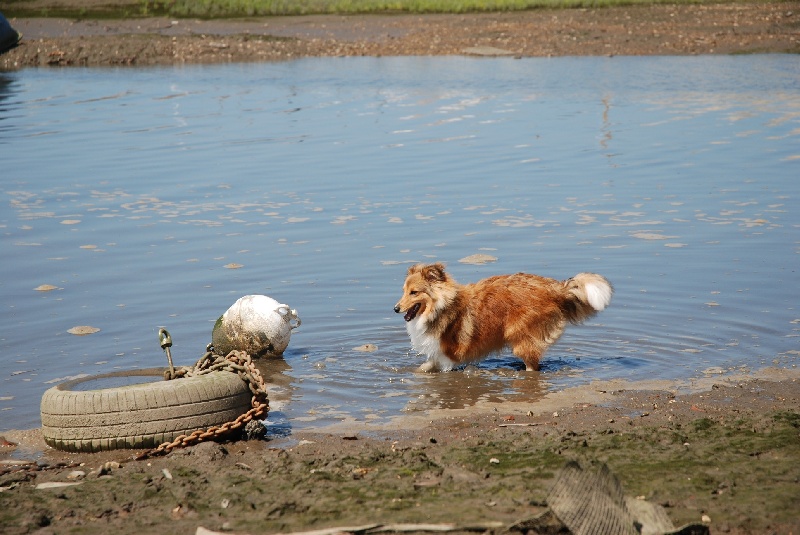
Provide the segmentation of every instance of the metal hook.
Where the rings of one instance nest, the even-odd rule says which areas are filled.
[[[171,336],[165,328],[161,328],[159,331],[159,339],[161,348],[165,351],[168,360],[170,371],[170,376],[171,378],[175,376],[175,372],[171,355],[170,349],[172,345],[172,341]]]

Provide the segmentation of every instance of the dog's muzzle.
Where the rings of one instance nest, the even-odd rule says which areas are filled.
[[[414,319],[419,310],[421,306],[420,303],[416,303],[408,310],[404,316],[404,321],[408,322]],[[399,305],[396,305],[394,308],[395,313],[401,313],[401,309]]]

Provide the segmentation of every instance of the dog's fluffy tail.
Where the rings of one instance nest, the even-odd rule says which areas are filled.
[[[613,288],[609,281],[600,275],[592,273],[580,273],[564,282],[569,296],[567,300],[565,313],[571,323],[580,323],[606,308],[610,303],[613,292]]]

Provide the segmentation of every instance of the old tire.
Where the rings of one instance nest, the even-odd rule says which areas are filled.
[[[153,368],[112,373],[82,378],[66,382],[49,389],[44,393],[41,402],[42,430],[46,444],[60,450],[78,452],[92,452],[117,449],[151,448],[172,440],[180,435],[232,421],[250,409],[252,396],[247,385],[235,373],[219,372],[167,381],[163,381],[163,368]],[[104,382],[129,382],[140,381],[136,384],[93,389]]]

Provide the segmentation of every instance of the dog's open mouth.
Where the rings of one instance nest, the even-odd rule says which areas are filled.
[[[404,316],[404,321],[408,322],[414,319],[419,310],[421,306],[421,304],[420,303],[416,303],[408,310]]]

